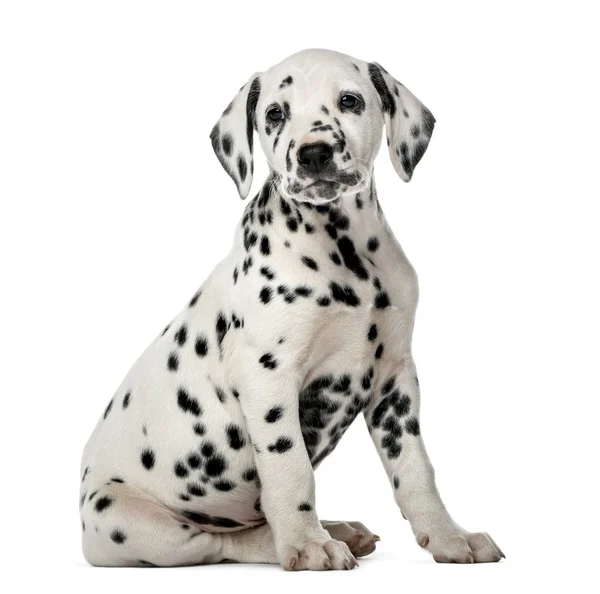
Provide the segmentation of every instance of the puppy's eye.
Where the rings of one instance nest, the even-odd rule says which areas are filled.
[[[343,108],[350,109],[354,108],[358,105],[359,101],[357,97],[351,94],[345,93],[347,94],[342,95],[340,99],[340,108],[345,109]]]
[[[273,122],[279,122],[284,119],[284,115],[282,110],[278,106],[274,106],[269,108],[266,114],[267,119]]]

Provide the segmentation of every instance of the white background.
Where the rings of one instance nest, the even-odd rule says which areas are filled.
[[[231,591],[399,591],[547,591],[565,584],[575,591],[590,591],[599,554],[598,523],[599,309],[598,168],[599,109],[597,21],[590,2],[364,2],[133,2],[28,2],[24,0],[0,4],[0,245],[2,262],[1,329],[2,582],[16,591]],[[490,531],[508,557],[501,565],[440,566],[419,548],[393,503],[390,487],[360,418],[317,474],[318,510],[324,519],[360,519],[383,538],[377,552],[353,572],[289,574],[275,566],[220,566],[165,570],[93,569],[81,556],[78,510],[79,460],[84,443],[126,371],[157,332],[177,313],[228,248],[244,205],[212,153],[207,135],[221,112],[250,75],[305,47],[326,47],[380,63],[424,101],[439,121],[429,149],[410,184],[399,181],[383,149],[376,164],[379,195],[386,215],[419,274],[421,291],[414,346],[423,395],[422,429],[445,502],[458,522],[468,529]],[[267,168],[259,154],[253,194]]]

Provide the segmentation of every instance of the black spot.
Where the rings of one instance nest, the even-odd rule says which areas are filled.
[[[277,421],[282,417],[283,413],[283,408],[280,406],[275,406],[270,409],[265,416],[265,421],[269,423],[273,423]]]
[[[178,405],[184,412],[188,412],[195,416],[200,416],[203,411],[198,401],[195,397],[190,397],[189,393],[183,388],[179,388],[177,392],[177,401]]]
[[[181,461],[177,461],[174,467],[174,472],[176,476],[180,478],[184,478],[188,476],[189,472],[185,466]]]
[[[244,228],[244,247],[246,251],[249,251],[251,247],[255,245],[258,239],[258,235],[254,231],[250,232],[248,228]]]
[[[187,486],[188,493],[193,496],[200,497],[202,497],[206,495],[206,490],[200,485],[193,483],[189,483]]]
[[[232,136],[228,133],[227,133],[225,134],[224,134],[221,140],[222,146],[224,152],[226,156],[231,156],[233,148],[233,140]]]
[[[214,483],[214,488],[220,491],[225,492],[232,490],[235,486],[235,484],[230,481],[228,481],[222,480],[224,481],[219,481]]]
[[[286,222],[286,224],[289,230],[293,232],[296,232],[298,228],[298,224],[297,220],[292,218],[288,218]]]
[[[367,243],[367,247],[369,251],[374,252],[378,249],[379,245],[379,241],[376,237],[372,236],[374,237],[370,237]]]
[[[242,155],[238,155],[237,164],[239,174],[242,182],[245,180],[247,173],[247,165],[246,161]]]
[[[213,456],[214,452],[214,445],[210,442],[208,441],[203,444],[201,449],[202,455],[206,457],[210,457]]]
[[[427,146],[427,142],[419,141],[414,148],[413,153],[412,166],[413,170],[420,161],[426,150]]]
[[[393,483],[394,489],[398,489],[400,484],[400,483],[399,479],[397,475],[394,475],[393,478]]]
[[[194,453],[189,454],[187,460],[187,462],[190,467],[190,468],[195,469],[199,468],[201,464],[201,459],[200,457],[197,453],[193,452]]]
[[[272,291],[270,287],[266,286],[261,289],[259,296],[260,296],[260,300],[265,304],[269,303],[271,299],[272,295]]]
[[[219,527],[230,528],[239,527],[243,525],[234,520],[227,518],[215,516],[210,516],[206,513],[187,511],[188,510],[180,512],[186,517],[197,524],[207,524]]]
[[[337,239],[337,230],[333,224],[329,223],[325,225],[325,229],[329,235],[333,240]]]
[[[378,332],[376,324],[371,324],[371,325],[368,332],[368,339],[369,341],[373,341],[377,338],[378,334]]]
[[[312,506],[307,502],[302,502],[298,507],[298,511],[305,512],[312,511]]]
[[[414,123],[415,124],[412,124],[410,131],[413,138],[417,138],[420,134],[420,128],[418,124]]]
[[[269,280],[273,280],[275,277],[275,273],[268,267],[264,266],[260,268],[260,274],[265,277]]]
[[[255,117],[256,107],[260,94],[261,86],[259,78],[255,77],[251,83],[246,102],[247,134],[247,139],[250,152],[252,154],[253,146],[253,128],[255,125]]]
[[[121,530],[117,529],[113,530],[110,536],[111,540],[117,544],[122,544],[126,541],[127,537],[126,536]]]
[[[277,368],[278,362],[274,359],[272,354],[268,353],[266,353],[260,357],[259,362],[260,363],[267,369],[273,370]]]
[[[104,411],[103,418],[106,419],[112,408],[113,402],[112,398],[111,400]]]
[[[326,106],[322,106],[321,108],[322,112],[326,114],[327,115],[329,115],[329,111],[327,107]]]
[[[198,300],[201,295],[201,291],[198,291],[192,298],[189,303],[189,306],[190,308],[195,306]]]
[[[265,235],[263,235],[261,240],[260,249],[262,254],[266,256],[270,255],[271,252],[269,238]]]
[[[212,129],[210,133],[210,137],[212,148],[219,158],[224,167],[226,167],[226,163],[219,154],[221,149],[220,142],[220,136],[219,123],[217,123]]]
[[[318,266],[316,261],[312,258],[308,256],[302,256],[301,260],[303,264],[313,270],[318,271]]]
[[[305,229],[307,234],[311,234],[315,232],[315,226],[309,223],[305,223]]]
[[[355,199],[356,207],[359,210],[363,208],[363,204],[364,204],[361,198],[360,198],[358,194]]]
[[[284,453],[288,451],[293,447],[293,443],[291,439],[286,437],[279,437],[275,443],[268,446],[268,450],[271,452]]]
[[[335,263],[337,265],[341,265],[341,260],[337,252],[331,252],[330,254],[330,258],[334,264]]]
[[[227,322],[224,315],[221,311],[217,317],[215,329],[216,329],[217,341],[220,350],[222,351],[222,342],[227,332]]]
[[[153,451],[149,449],[145,449],[141,455],[141,462],[144,467],[148,470],[150,470],[154,467],[155,463],[155,455]]]
[[[411,176],[413,169],[411,160],[409,155],[407,142],[403,141],[400,146],[401,159],[401,163],[408,176]]]
[[[390,115],[391,119],[395,116],[396,110],[396,104],[393,96],[384,80],[380,67],[374,63],[370,63],[368,66],[369,76],[376,90],[380,97],[382,105],[382,110]]]
[[[252,266],[253,265],[253,261],[252,256],[248,256],[243,262],[242,267],[242,269],[245,275],[247,275],[249,270]]]
[[[173,372],[178,370],[179,362],[177,354],[175,352],[171,352],[168,358],[168,360],[167,364],[168,370]]]
[[[377,348],[375,353],[375,357],[376,359],[380,359],[382,355],[384,350],[384,346],[383,343],[380,343]]]
[[[361,381],[362,389],[366,390],[370,389],[371,385],[371,379],[368,373],[366,373],[363,377]]]
[[[187,339],[187,329],[184,323],[177,331],[174,336],[174,340],[180,347],[184,346]]]
[[[122,404],[122,408],[125,409],[129,406],[131,396],[131,392],[127,392],[124,397],[123,400]]]
[[[204,472],[209,476],[214,477],[220,476],[226,469],[227,465],[225,459],[219,455],[215,455],[217,456],[210,457],[205,464],[204,468]]]
[[[346,374],[340,377],[331,388],[332,392],[344,392],[349,389],[351,381],[350,376]]]
[[[387,395],[388,393],[392,391],[395,385],[396,377],[392,376],[383,386],[381,390],[382,395]]]
[[[384,416],[391,405],[390,397],[385,397],[387,398],[382,399],[378,404],[373,410],[371,418],[371,423],[373,427],[378,428],[380,427]]]
[[[330,305],[331,304],[331,300],[329,297],[323,296],[325,297],[319,297],[317,300],[318,305],[322,307],[326,307]]]
[[[313,290],[309,287],[303,286],[299,286],[294,289],[294,293],[299,296],[305,297],[309,297],[312,294]]]
[[[398,442],[393,442],[388,445],[387,446],[387,455],[389,459],[394,459],[398,458],[401,452],[401,444]]]
[[[221,403],[224,403],[226,399],[226,395],[225,391],[221,388],[217,386],[215,386],[215,393],[217,397]]]
[[[114,483],[124,484],[125,481],[122,479],[118,477],[112,477],[110,480]]]
[[[95,504],[95,508],[96,512],[100,513],[102,512],[112,505],[113,501],[112,497],[104,496],[97,500]],[[91,499],[95,493],[89,498]]]
[[[184,530],[189,530],[190,528],[189,524],[187,524],[183,523],[182,525],[181,523],[181,528]]]
[[[398,438],[402,436],[402,428],[394,416],[388,416],[385,420],[383,424],[383,429],[389,433],[394,438]]]
[[[405,424],[405,428],[408,433],[417,437],[420,433],[420,427],[418,419],[415,417],[410,417]]]
[[[356,295],[354,291],[349,285],[341,286],[335,282],[331,282],[330,285],[331,290],[333,299],[338,302],[344,303],[349,306],[355,307],[360,304],[360,300]]]
[[[388,295],[385,291],[380,291],[376,296],[374,302],[374,306],[379,309],[385,309],[390,305],[390,301]]]
[[[396,390],[394,393],[395,397],[393,405],[394,411],[399,418],[408,414],[410,410],[411,400],[408,395],[402,395],[400,398]]]
[[[98,492],[99,491],[93,491],[95,492],[91,493],[88,499],[88,501],[90,501],[91,502],[94,498]]]
[[[240,427],[232,424],[227,427],[226,430],[228,442],[230,447],[235,450],[238,450],[244,447],[246,443],[241,431]]]
[[[233,274],[233,278],[234,284],[236,284],[238,279],[238,268],[236,267],[235,266]]]
[[[185,501],[190,501],[190,497],[186,494],[180,494],[179,497],[180,500]]]
[[[200,423],[196,423],[193,428],[195,434],[201,436],[205,435],[206,431],[206,429],[204,425]]]
[[[255,481],[258,475],[257,472],[255,468],[250,468],[252,469],[248,469],[243,473],[242,477],[245,481],[250,482]]]
[[[196,354],[200,357],[205,357],[208,352],[208,340],[205,334],[200,334],[196,339],[195,346],[195,350]]]
[[[292,84],[293,80],[292,76],[289,75],[283,79],[280,85],[280,88],[284,88],[284,87]]]
[[[353,242],[348,236],[343,236],[337,241],[338,248],[342,255],[345,266],[360,278],[360,279],[365,280],[369,278],[369,275],[363,264],[361,259],[356,252]]]
[[[282,198],[280,200],[280,207],[281,211],[286,217],[290,215],[291,213],[291,208],[287,201]]]

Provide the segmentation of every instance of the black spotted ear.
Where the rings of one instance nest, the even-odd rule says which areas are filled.
[[[246,199],[252,185],[253,169],[253,133],[256,126],[256,107],[261,89],[259,74],[255,74],[250,79],[240,90],[225,110],[211,132],[210,136],[213,148],[222,166],[235,182],[241,198]]]
[[[380,98],[386,128],[388,148],[391,159],[395,169],[402,180],[407,182],[411,179],[414,169],[421,159],[427,148],[433,131],[435,120],[432,114],[410,91],[395,79],[382,67],[376,63],[369,63],[368,68],[370,78]]]

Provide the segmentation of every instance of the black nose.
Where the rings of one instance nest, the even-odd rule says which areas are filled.
[[[308,170],[312,174],[316,174],[323,170],[326,165],[331,159],[333,155],[333,147],[324,142],[316,142],[318,143],[306,144],[300,147],[297,154],[299,164]]]

